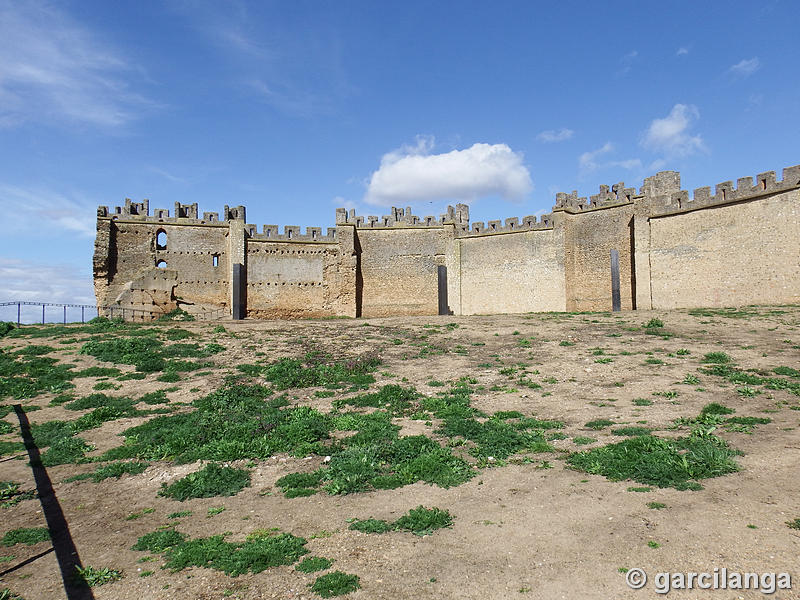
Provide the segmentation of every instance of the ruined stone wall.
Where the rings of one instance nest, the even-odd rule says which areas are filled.
[[[740,179],[736,188],[729,181],[718,185],[715,196],[711,196],[707,187],[697,190],[691,202],[686,195],[672,199],[656,211],[663,214],[649,218],[650,293],[653,308],[704,307],[734,306],[758,303],[775,304],[800,302],[800,188],[800,168],[785,169],[783,181],[776,183],[774,172],[759,174],[755,185],[751,178]]]
[[[98,306],[110,305],[164,312],[180,307],[190,312],[207,308],[228,306],[229,271],[228,224],[219,220],[216,213],[206,213],[204,220],[197,218],[197,205],[176,205],[176,212],[180,217],[170,217],[168,211],[159,208],[150,216],[149,202],[136,203],[128,202],[111,213],[106,206],[98,210],[98,234],[95,251],[95,284]]]
[[[680,187],[680,174],[668,170],[647,178],[638,192],[619,183],[583,199],[576,194],[558,194],[552,214],[469,224],[468,206],[459,204],[437,218],[412,216],[410,209],[391,208],[390,215],[362,217],[337,208],[336,226],[325,233],[319,228],[264,226],[261,232],[245,221],[245,207],[225,207],[220,220],[218,213],[198,213],[197,205],[176,204],[173,216],[161,208],[150,213],[148,201],[114,208],[99,207],[94,262],[97,303],[166,312],[177,306],[196,313],[213,307],[230,310],[240,289],[246,316],[257,318],[344,316],[435,315],[439,310],[439,272],[446,274],[447,311],[454,314],[506,313],[555,310],[611,310],[611,250],[619,252],[621,309],[719,306],[800,301],[800,168],[785,168],[780,182],[772,171],[718,185],[713,196],[709,188],[696,189],[692,199]],[[235,284],[239,266],[243,266],[241,286]],[[167,237],[160,245],[159,232]]]

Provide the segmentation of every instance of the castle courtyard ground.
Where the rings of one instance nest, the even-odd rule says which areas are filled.
[[[101,330],[79,326],[25,327],[0,339],[5,364],[24,366],[34,356],[54,358],[86,376],[67,378],[68,384],[0,398],[4,406],[20,403],[33,426],[52,421],[73,421],[90,410],[69,410],[66,403],[98,393],[136,400],[164,390],[164,403],[136,402],[134,412],[80,430],[79,436],[92,447],[83,457],[46,468],[83,565],[120,571],[121,579],[90,588],[97,600],[320,598],[310,587],[319,576],[335,571],[358,576],[359,588],[342,597],[357,599],[462,599],[655,598],[657,573],[715,572],[790,573],[794,590],[778,590],[768,598],[800,598],[800,539],[797,482],[800,439],[800,306],[727,309],[274,321],[176,322]],[[309,452],[273,452],[271,456],[220,462],[249,472],[251,484],[234,495],[178,500],[158,494],[162,487],[200,469],[210,458],[181,463],[148,454],[143,472],[104,479],[64,481],[108,463],[87,461],[123,444],[122,433],[136,425],[197,410],[191,403],[233,383],[268,386],[266,401],[286,393],[287,410],[306,405],[324,415],[388,411],[401,436],[426,436],[468,466],[463,483],[446,487],[420,481],[383,490],[367,482],[362,490],[344,494],[324,484],[291,499],[276,482],[288,474],[332,469],[350,432],[332,428],[322,446],[309,446]],[[640,430],[667,441],[694,436],[734,450],[739,471],[691,480],[690,489],[602,476],[601,456],[591,474],[569,460],[576,453],[631,441]],[[167,554],[131,549],[143,535],[174,529],[190,540],[224,534],[231,544],[282,532],[303,538],[308,555],[333,560],[329,569],[308,574],[297,569],[298,561],[232,577],[212,567],[163,568]],[[46,542],[0,546],[1,586],[28,600],[66,598],[56,554]],[[177,343],[212,346],[194,370],[152,371],[137,380],[125,377],[136,369],[122,360],[116,363],[80,351],[88,341],[152,338],[165,348]],[[19,484],[19,492],[0,509],[0,533],[46,526],[41,501],[23,493],[35,488],[14,410],[7,409],[0,480]],[[366,355],[381,362],[358,384],[283,387],[265,375],[282,358],[304,359],[310,351],[322,360],[346,364]],[[543,442],[514,449],[507,458],[488,454],[499,442],[445,430],[447,417],[433,401],[456,389],[474,422],[539,423],[525,434]],[[453,525],[419,535],[400,530],[377,534],[350,529],[355,520],[371,518],[393,521],[420,505],[449,511]],[[391,384],[410,390],[411,407],[404,411],[346,403]],[[759,590],[671,590],[668,598],[762,598]],[[643,590],[630,589],[625,576],[638,567],[650,577]],[[730,410],[720,418],[702,420],[703,408],[714,402]],[[252,437],[274,435],[266,425]],[[87,371],[95,366],[119,371]]]

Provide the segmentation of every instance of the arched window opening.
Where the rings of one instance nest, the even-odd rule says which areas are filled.
[[[215,268],[219,266],[219,256],[218,254],[214,254],[213,256],[212,254],[212,263]]]
[[[167,246],[167,236],[166,232],[162,229],[157,231],[156,240],[156,249],[161,250],[165,250]]]
[[[166,261],[162,260],[158,260],[156,264],[157,268],[162,269],[166,269],[167,265]]]

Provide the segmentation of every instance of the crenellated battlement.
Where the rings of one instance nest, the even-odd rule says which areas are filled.
[[[680,190],[661,195],[651,208],[653,216],[668,214],[739,202],[800,188],[800,164],[783,169],[781,181],[776,180],[776,171],[769,171],[757,174],[754,180],[753,176],[738,178],[735,188],[732,181],[727,181],[716,184],[713,196],[708,186],[695,189],[690,200],[688,191]]]
[[[97,210],[97,217],[102,218],[133,220],[156,223],[169,222],[200,225],[225,223],[235,220],[246,221],[246,208],[242,206],[229,207],[225,205],[222,214],[222,220],[218,212],[204,212],[202,218],[199,217],[198,203],[184,204],[175,201],[173,216],[171,218],[169,209],[157,208],[150,215],[150,203],[147,198],[140,202],[134,202],[130,199],[126,199],[123,206],[116,206],[111,209],[107,206],[99,206]]]
[[[310,242],[333,243],[337,242],[336,228],[327,227],[327,234],[323,235],[321,227],[307,227],[305,235],[301,233],[301,227],[288,225],[284,226],[284,234],[279,234],[279,225],[263,225],[262,232],[258,233],[255,225],[246,224],[244,229],[248,234],[248,239],[257,242]]]
[[[466,225],[462,227],[457,227],[457,237],[479,236],[500,233],[507,233],[528,231],[535,230],[545,230],[553,228],[553,221],[551,212],[540,216],[530,215],[520,218],[516,217],[508,218],[504,220],[491,220],[486,223],[482,222],[474,222],[471,229]]]
[[[623,181],[612,186],[604,185],[599,185],[599,193],[588,197],[579,197],[577,190],[567,193],[556,193],[556,201],[552,211],[581,212],[585,212],[619,205],[630,204],[636,195],[636,188],[626,188]]]
[[[357,228],[373,229],[378,228],[407,227],[440,227],[447,224],[454,224],[458,226],[469,225],[469,207],[464,204],[457,204],[456,207],[448,206],[447,213],[440,215],[439,220],[432,216],[421,217],[412,214],[411,207],[404,208],[391,207],[391,214],[380,217],[376,216],[357,216],[354,208],[348,212],[346,208],[336,208],[336,225],[353,225]]]

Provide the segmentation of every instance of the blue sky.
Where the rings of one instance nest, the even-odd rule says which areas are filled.
[[[733,2],[435,2],[425,1],[143,2],[0,0],[0,204],[3,214],[0,242],[0,300],[93,302],[91,271],[96,206],[149,198],[153,208],[198,201],[201,211],[221,211],[223,204],[247,206],[249,223],[333,227],[336,206],[356,207],[358,214],[387,215],[389,205],[412,206],[417,215],[440,214],[448,203],[467,201],[473,222],[549,212],[557,190],[596,194],[598,184],[641,186],[642,178],[659,170],[680,170],[684,190],[772,170],[799,163],[800,118],[800,3],[789,1]]]

